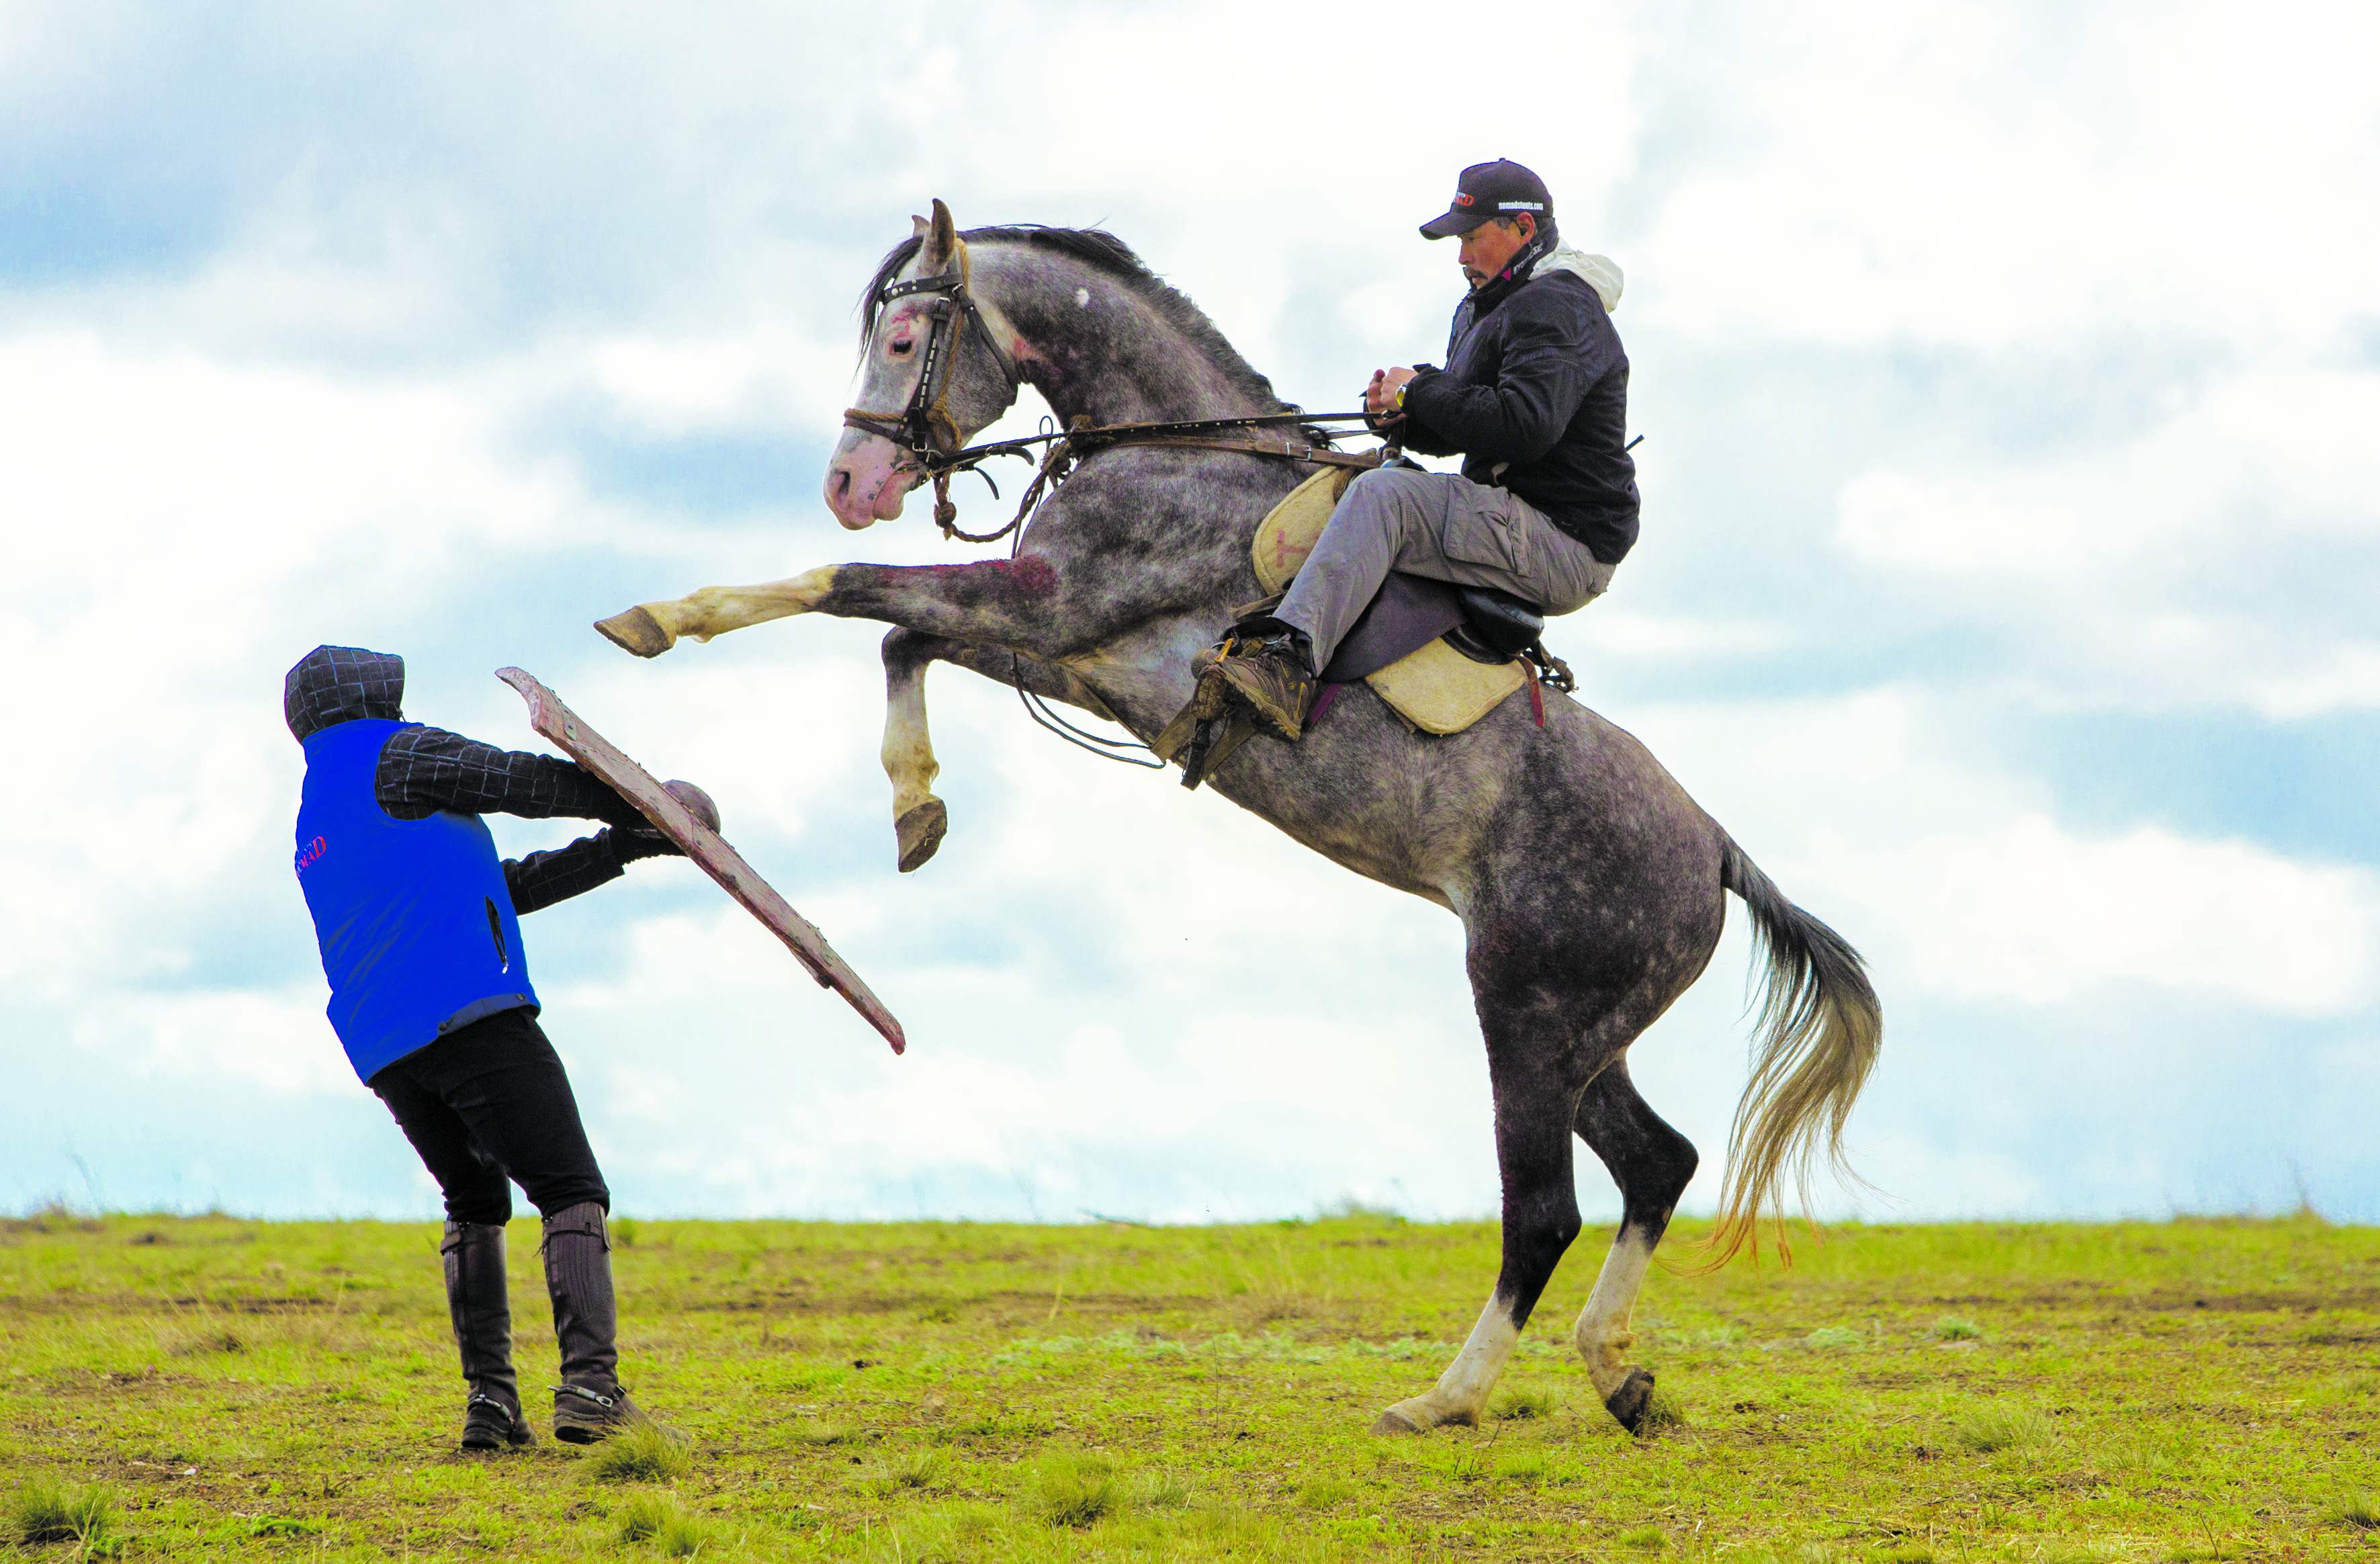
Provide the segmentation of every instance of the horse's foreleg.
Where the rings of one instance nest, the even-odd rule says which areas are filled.
[[[1409,1433],[1441,1425],[1475,1425],[1556,1265],[1581,1227],[1572,1176],[1571,1092],[1560,1077],[1570,1037],[1552,1035],[1560,1021],[1542,1015],[1497,1021],[1484,1003],[1481,1019],[1488,1028],[1499,1161],[1502,1182],[1502,1265],[1495,1290],[1460,1352],[1429,1392],[1387,1408],[1372,1426],[1377,1434]]]
[[[923,685],[929,665],[937,659],[963,666],[1000,683],[1073,704],[1112,721],[1113,716],[1093,690],[1069,670],[1022,658],[1015,653],[897,628],[885,637],[881,651],[887,677],[888,702],[881,758],[892,788],[899,868],[905,874],[931,858],[947,830],[947,808],[930,789],[940,769],[932,751]]]
[[[939,638],[896,628],[886,636],[881,646],[889,695],[880,758],[892,787],[899,871],[907,874],[932,857],[947,830],[947,807],[929,791],[940,768],[932,750],[925,697],[925,675],[931,661],[951,644]]]
[[[1649,1109],[1633,1085],[1622,1056],[1599,1073],[1584,1093],[1575,1116],[1575,1129],[1609,1169],[1623,1198],[1623,1218],[1588,1301],[1576,1324],[1574,1339],[1596,1389],[1613,1416],[1633,1434],[1641,1430],[1651,1402],[1654,1375],[1624,1361],[1633,1341],[1632,1312],[1652,1255],[1699,1160],[1693,1145]]]
[[[597,624],[598,630],[625,649],[641,657],[656,657],[687,636],[699,640],[759,623],[808,612],[871,619],[923,633],[997,648],[1049,662],[1086,650],[1143,616],[1148,607],[1109,588],[1067,592],[1058,571],[1046,558],[1027,556],[961,565],[907,566],[853,564],[820,567],[780,581],[749,586],[704,588],[679,599],[643,603]]]
[[[617,645],[640,657],[652,658],[671,649],[680,637],[690,636],[700,642],[727,631],[816,610],[831,589],[837,567],[820,567],[783,580],[746,587],[707,587],[680,599],[643,603],[598,623],[595,627]]]

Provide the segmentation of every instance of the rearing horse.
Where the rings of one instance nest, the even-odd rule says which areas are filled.
[[[1760,1223],[1822,1156],[1840,1164],[1841,1129],[1881,1046],[1881,1010],[1853,949],[1788,899],[1633,737],[1577,703],[1550,697],[1541,727],[1518,699],[1453,737],[1413,733],[1359,682],[1299,744],[1246,744],[1210,774],[1214,789],[1344,867],[1443,905],[1460,917],[1490,1070],[1502,1196],[1502,1267],[1484,1314],[1433,1389],[1386,1409],[1373,1426],[1383,1434],[1475,1422],[1559,1260],[1579,1231],[1571,1135],[1585,1139],[1619,1185],[1625,1214],[1573,1335],[1598,1395],[1632,1432],[1645,1421],[1654,1376],[1626,1361],[1633,1308],[1650,1259],[1699,1160],[1692,1145],[1645,1104],[1629,1077],[1628,1048],[1702,974],[1721,933],[1727,891],[1745,902],[1767,965],[1757,1057],[1732,1128],[1712,1263],[1760,1243]],[[834,565],[761,586],[710,588],[625,611],[598,627],[639,657],[769,620],[811,612],[882,621],[890,701],[884,746],[905,871],[929,857],[942,832],[922,678],[938,659],[1085,709],[1150,741],[1192,695],[1192,654],[1217,639],[1235,605],[1261,596],[1249,554],[1257,523],[1312,467],[1250,455],[1140,446],[1099,451],[1036,511],[1014,559],[938,566]],[[867,294],[862,400],[830,464],[824,497],[847,529],[894,517],[925,476],[908,449],[927,437],[947,451],[991,424],[1031,382],[1064,425],[1212,418],[1282,412],[1285,406],[1196,308],[1107,233],[1023,226],[958,232],[941,201],[881,265]],[[883,430],[905,420],[930,432],[898,443]]]

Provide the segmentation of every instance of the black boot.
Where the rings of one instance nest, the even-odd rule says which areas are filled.
[[[616,1319],[604,1206],[588,1201],[545,1217],[542,1253],[560,1354],[562,1385],[554,1388],[554,1434],[559,1440],[578,1444],[594,1443],[643,1418],[616,1377]]]
[[[463,1374],[470,1388],[461,1445],[466,1450],[486,1450],[531,1445],[535,1437],[521,1412],[516,1376],[510,1361],[511,1337],[505,1271],[505,1228],[502,1225],[447,1221],[441,1249],[450,1312]]]

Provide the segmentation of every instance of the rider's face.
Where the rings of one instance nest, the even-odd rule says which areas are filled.
[[[1504,270],[1535,232],[1534,216],[1521,212],[1508,227],[1500,220],[1489,220],[1461,236],[1458,261],[1473,290],[1483,286]]]

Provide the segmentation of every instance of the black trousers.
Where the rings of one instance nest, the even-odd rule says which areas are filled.
[[[367,1083],[384,1102],[443,1192],[448,1218],[460,1222],[501,1224],[512,1216],[510,1181],[517,1181],[542,1216],[591,1200],[609,1209],[609,1193],[587,1138],[564,1067],[529,1010],[522,1008],[486,1016],[384,1067]]]

